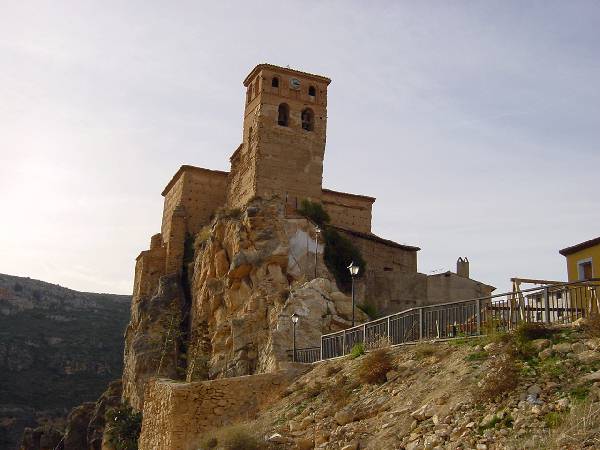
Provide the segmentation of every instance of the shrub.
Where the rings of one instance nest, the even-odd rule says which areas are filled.
[[[584,385],[580,385],[582,386],[577,386],[571,389],[569,393],[570,396],[575,400],[580,402],[587,399],[590,390],[588,386]]]
[[[381,349],[375,350],[367,354],[362,360],[358,370],[358,376],[360,381],[364,383],[375,384],[379,384],[386,381],[386,373],[393,369],[392,359],[389,350],[383,348]]]
[[[217,448],[225,450],[260,450],[265,448],[264,444],[248,425],[242,424],[237,424],[220,428],[205,436],[200,441],[200,449],[207,449]]]
[[[365,354],[365,347],[364,343],[361,342],[354,345],[350,353],[350,357],[351,359],[355,359]]]
[[[349,264],[352,262],[359,266],[359,277],[365,272],[366,264],[358,248],[347,238],[343,236],[333,228],[326,228],[323,233],[325,244],[324,253],[323,257],[326,265],[329,270],[334,276],[337,283],[340,289],[345,292],[349,292],[351,288],[352,278],[348,269]]]
[[[600,313],[594,313],[589,317],[585,321],[583,325],[583,330],[586,335],[591,338],[600,337]]]
[[[493,358],[484,376],[476,386],[474,392],[475,398],[479,398],[484,401],[488,401],[496,399],[516,388],[519,382],[519,373],[516,362],[510,355],[503,354]]]
[[[415,346],[415,355],[417,359],[423,359],[437,354],[438,348],[433,344],[426,343],[422,343]]]
[[[548,338],[552,338],[553,332],[547,325],[542,323],[522,322],[517,327],[514,334],[516,342],[528,342],[537,339]]]
[[[563,417],[560,413],[556,412],[550,412],[545,415],[544,420],[545,423],[548,428],[555,428],[560,425],[563,419]]]
[[[342,367],[341,365],[335,365],[331,364],[333,365],[328,365],[326,369],[326,376],[330,377],[341,371]]]
[[[476,351],[466,356],[464,360],[473,362],[476,361],[481,361],[485,359],[489,356],[487,352],[483,351]]]
[[[142,418],[142,414],[134,411],[131,407],[124,405],[109,409],[106,413],[108,441],[115,450],[137,450],[138,446],[138,440],[141,429]]]
[[[373,304],[369,303],[361,303],[363,304],[358,304],[357,307],[370,317],[368,318],[374,319],[378,317],[378,312],[376,308]]]
[[[20,283],[16,282],[13,287],[14,292],[19,292],[23,291],[23,287]]]
[[[194,247],[196,251],[199,250],[202,245],[203,244],[208,241],[211,235],[211,230],[210,226],[204,226],[196,235],[194,242]]]
[[[321,204],[316,202],[312,202],[304,198],[301,202],[301,206],[297,209],[298,213],[306,217],[321,227],[330,222],[330,217]]]

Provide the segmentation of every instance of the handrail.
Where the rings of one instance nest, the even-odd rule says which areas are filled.
[[[556,322],[567,323],[600,310],[600,296],[598,292],[600,277],[587,280],[540,286],[516,292],[512,291],[483,297],[414,307],[339,331],[322,335],[320,353],[321,360],[344,355],[356,344],[375,345],[378,340],[384,339],[392,345],[417,341],[430,338],[439,338],[480,335],[485,334],[485,328],[492,324],[497,328],[512,329],[520,322]],[[533,298],[528,294],[534,292],[538,295]]]
[[[456,301],[426,305],[414,307],[384,316],[354,327],[347,328],[343,330],[322,335],[324,337],[337,334],[341,332],[361,328],[366,324],[375,322],[395,316],[424,308],[435,307],[440,307],[467,302],[492,299],[515,294],[511,291],[499,294]],[[558,287],[564,287],[577,284],[587,284],[591,282],[600,282],[600,278],[591,278],[591,279],[572,282],[567,282],[560,284],[545,285],[519,291],[522,293],[537,291],[547,288],[555,289]]]

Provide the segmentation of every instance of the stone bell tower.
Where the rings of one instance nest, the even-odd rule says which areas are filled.
[[[242,206],[255,196],[266,198],[278,195],[294,207],[304,198],[319,201],[322,195],[322,177],[326,135],[327,109],[327,88],[331,80],[325,77],[267,64],[260,64],[253,69],[243,82],[247,89],[243,125],[243,142],[231,158],[231,168],[227,204],[232,207]]]

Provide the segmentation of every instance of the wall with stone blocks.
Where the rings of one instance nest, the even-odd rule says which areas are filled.
[[[136,261],[134,281],[134,287],[133,296],[138,299],[152,295],[158,284],[159,279],[165,272],[166,249],[161,246],[156,246],[148,250],[141,252]]]
[[[196,234],[210,219],[217,208],[225,205],[227,192],[228,173],[184,165],[178,171],[162,193],[165,198],[163,211],[162,230],[163,239],[166,244],[171,238],[172,217],[177,207],[182,206],[185,212],[186,224],[186,232],[192,235]]]
[[[344,229],[337,229],[344,235],[350,239],[360,251],[367,264],[367,269],[371,271],[382,272],[411,272],[413,273],[417,271],[417,252],[419,249],[415,247],[405,246],[387,241],[376,236]]]
[[[139,450],[196,450],[198,441],[206,431],[237,422],[254,418],[262,407],[277,399],[299,373],[292,369],[280,372],[190,383],[186,383],[163,379],[152,380],[148,383],[144,402],[142,430],[139,441]]]
[[[331,224],[337,226],[367,233],[371,232],[372,208],[375,199],[370,197],[344,193],[323,189],[322,194],[322,202],[325,209],[330,216]]]
[[[493,287],[469,278],[460,276],[451,272],[428,276],[427,282],[428,286],[428,301],[430,304],[472,299],[475,298],[486,297],[492,294]]]

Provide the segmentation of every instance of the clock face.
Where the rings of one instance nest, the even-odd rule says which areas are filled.
[[[299,80],[295,78],[291,78],[290,81],[290,88],[295,90],[299,90],[300,88],[300,80]]]

